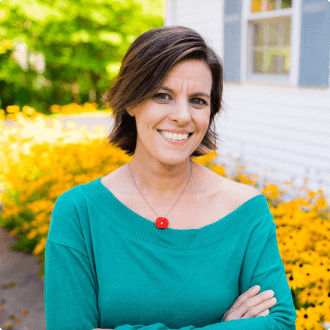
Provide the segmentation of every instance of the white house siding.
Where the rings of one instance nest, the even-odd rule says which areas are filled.
[[[173,0],[171,8],[172,12],[172,23],[167,25],[180,25],[189,27],[199,32],[207,42],[222,58],[223,56],[223,0]]]
[[[293,179],[295,187],[300,187],[304,184],[303,179],[308,177],[309,181],[307,187],[312,190],[322,189],[330,202],[330,99],[325,91],[309,88],[298,88],[267,86],[259,84],[243,84],[225,83],[223,97],[225,112],[216,119],[216,126],[221,142],[218,150],[219,156],[216,162],[230,164],[231,160],[225,155],[230,154],[235,158],[241,157],[249,172],[261,175],[261,179],[266,178],[279,184]]]

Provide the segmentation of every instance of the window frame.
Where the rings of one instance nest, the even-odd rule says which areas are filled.
[[[246,19],[246,47],[244,47],[246,51],[245,54],[246,65],[245,76],[245,82],[261,82],[272,83],[289,84],[292,82],[293,74],[294,74],[292,66],[293,43],[294,17],[296,13],[295,10],[296,1],[293,0],[291,8],[281,9],[282,2],[281,0],[277,2],[277,9],[269,11],[264,11],[266,8],[267,0],[262,0],[262,10],[261,12],[252,13],[251,8],[251,4],[252,0],[248,0],[248,6],[245,7],[246,11],[246,15],[244,15]],[[253,29],[253,25],[256,21],[267,20],[273,18],[279,18],[282,17],[290,17],[291,22],[290,41],[290,65],[289,74],[286,75],[282,74],[270,74],[266,73],[260,74],[253,73],[253,48],[252,44],[254,33]]]

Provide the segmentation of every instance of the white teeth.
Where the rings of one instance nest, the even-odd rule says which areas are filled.
[[[189,134],[178,134],[174,133],[174,134],[166,132],[160,131],[159,132],[167,138],[171,139],[172,140],[177,140],[175,141],[187,139],[189,136]]]

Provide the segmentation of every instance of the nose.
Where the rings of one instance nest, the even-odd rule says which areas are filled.
[[[178,121],[180,124],[184,124],[185,122],[189,122],[191,119],[191,115],[189,105],[189,101],[182,99],[177,99],[173,106],[172,110],[170,114],[170,119]]]

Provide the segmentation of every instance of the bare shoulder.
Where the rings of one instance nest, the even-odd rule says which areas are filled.
[[[249,185],[237,182],[232,180],[227,179],[225,179],[229,181],[227,191],[228,200],[227,201],[233,210],[237,208],[249,200],[256,196],[261,195],[260,191],[254,187]]]
[[[233,180],[229,180],[231,184],[230,183],[233,193],[234,191],[235,195],[240,195],[247,200],[252,198],[258,195],[261,195],[261,192],[259,190],[252,186],[234,181]]]
[[[205,173],[210,175],[209,176],[205,175],[203,176],[205,177],[207,176],[211,186],[219,188],[223,192],[227,194],[235,194],[233,195],[237,197],[241,196],[244,200],[244,198],[249,199],[261,194],[258,189],[252,186],[234,181],[234,180],[229,179],[222,176],[205,167],[203,168],[203,167],[199,165],[201,167],[207,172]]]
[[[213,189],[213,196],[215,199],[217,205],[228,206],[228,211],[232,211],[252,198],[262,194],[259,190],[252,186],[234,181],[234,180],[226,178],[210,170],[209,171],[209,179],[212,183]]]

